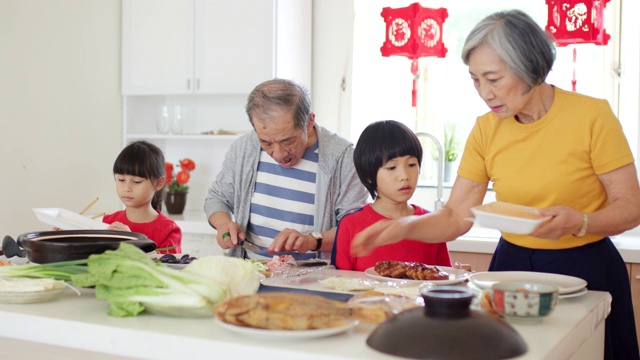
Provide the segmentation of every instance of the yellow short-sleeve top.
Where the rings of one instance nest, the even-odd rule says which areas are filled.
[[[466,143],[458,172],[459,176],[478,182],[492,181],[497,200],[540,208],[564,205],[589,214],[607,206],[607,194],[597,175],[611,171],[633,162],[634,158],[620,123],[612,111],[607,101],[567,91],[554,87],[555,94],[552,106],[544,117],[531,124],[521,124],[513,118],[499,119],[491,112],[479,117]],[[503,237],[510,242],[524,247],[540,249],[559,249],[576,247],[599,240],[600,236],[588,234],[581,238],[568,235],[556,241],[503,232]]]

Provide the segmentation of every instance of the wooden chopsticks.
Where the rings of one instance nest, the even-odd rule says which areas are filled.
[[[99,197],[96,197],[93,201],[86,206],[83,210],[78,213],[81,215],[82,215],[92,206],[99,200]]]
[[[91,219],[95,219],[103,216],[107,213],[103,212],[102,213],[96,214],[90,217]]]

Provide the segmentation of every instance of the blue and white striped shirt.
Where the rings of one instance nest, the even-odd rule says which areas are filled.
[[[259,253],[248,252],[247,257],[252,258],[270,258],[274,254],[267,254],[266,249],[273,241],[276,235],[285,228],[291,228],[303,233],[308,233],[314,230],[314,217],[316,178],[318,166],[318,141],[310,147],[306,149],[300,162],[292,167],[284,167],[280,165],[263,150],[261,151],[254,192],[251,200],[248,230],[248,240],[264,249]],[[306,254],[290,253],[297,259],[305,259],[317,257],[315,252]]]

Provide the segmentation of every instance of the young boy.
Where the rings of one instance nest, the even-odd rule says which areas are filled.
[[[413,261],[431,265],[452,266],[446,243],[429,244],[408,239],[392,244],[379,247],[365,257],[355,257],[350,253],[351,241],[356,234],[379,220],[399,218],[410,215],[422,215],[429,212],[425,209],[408,203],[416,188],[418,180],[423,151],[418,138],[408,127],[398,121],[386,120],[370,124],[361,134],[354,151],[354,165],[361,181],[367,189],[374,201],[361,208],[351,211],[340,220],[332,253],[332,262],[338,269],[362,271],[375,266],[376,262],[388,260],[399,261]]]

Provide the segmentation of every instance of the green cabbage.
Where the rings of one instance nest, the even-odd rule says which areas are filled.
[[[218,256],[209,256],[195,260],[181,271],[170,268],[164,264],[156,262],[138,248],[130,244],[122,243],[118,249],[90,256],[87,263],[88,273],[75,275],[70,278],[75,286],[84,287],[96,286],[96,298],[108,301],[110,305],[109,315],[120,317],[136,315],[145,310],[145,305],[176,307],[183,310],[208,308],[212,309],[215,304],[239,295],[256,293],[260,285],[260,275],[251,264],[241,259]]]

